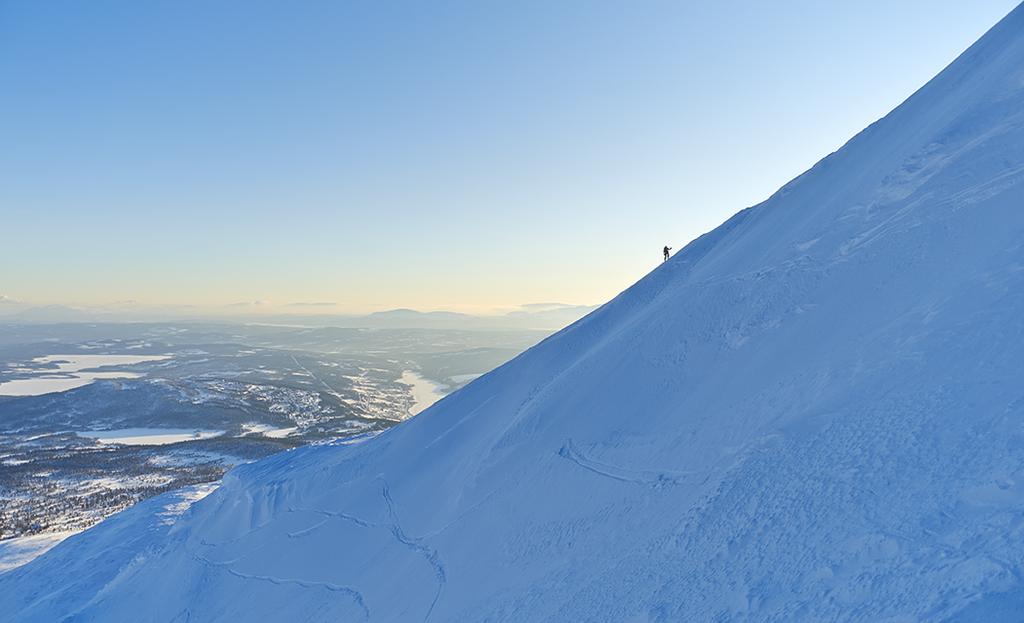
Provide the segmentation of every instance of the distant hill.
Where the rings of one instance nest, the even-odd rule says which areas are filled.
[[[0,307],[0,323],[25,323],[30,324],[80,322],[139,322],[209,321],[295,325],[317,327],[431,329],[458,330],[558,330],[595,310],[596,306],[546,304],[541,306],[526,306],[522,309],[502,314],[476,315],[445,311],[422,312],[410,309],[397,309],[362,315],[348,315],[325,313],[203,313],[190,308],[161,309],[140,307],[136,309],[75,307],[56,305],[39,306],[11,305]]]

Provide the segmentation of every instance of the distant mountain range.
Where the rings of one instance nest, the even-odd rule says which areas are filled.
[[[526,306],[522,309],[495,316],[468,314],[444,311],[422,312],[410,309],[398,309],[378,312],[365,316],[347,319],[362,326],[396,328],[492,329],[498,328],[533,329],[558,329],[568,325],[595,310],[597,306],[556,305],[539,309],[533,306]]]
[[[350,315],[331,313],[249,313],[236,311],[224,314],[203,313],[199,308],[184,306],[180,307],[148,308],[128,306],[95,307],[76,307],[60,305],[33,306],[19,303],[11,303],[0,306],[0,322],[33,324],[46,323],[212,320],[246,323],[279,324],[305,326],[333,326],[347,328],[382,328],[468,330],[559,330],[595,310],[597,306],[544,303],[523,305],[517,310],[493,315],[438,311],[425,312],[404,308],[377,312],[366,315]]]

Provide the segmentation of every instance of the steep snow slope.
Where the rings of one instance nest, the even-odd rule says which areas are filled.
[[[16,621],[85,620],[211,621],[260,620],[432,621],[533,620],[680,621],[724,620],[1011,621],[1024,609],[1024,124],[1024,8],[1017,9],[947,70],[889,115],[761,205],[740,213],[591,315],[400,426],[362,444],[308,447],[238,469],[170,529],[147,536],[145,519],[117,518],[66,542],[22,569],[0,576],[0,611]]]

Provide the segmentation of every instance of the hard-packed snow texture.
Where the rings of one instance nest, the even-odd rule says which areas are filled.
[[[1020,7],[950,67],[896,110],[764,203],[738,214],[591,315],[407,422],[365,443],[305,448],[240,468],[169,530],[145,534],[148,524],[128,513],[70,540],[25,567],[0,576],[0,610],[7,621],[237,621],[241,620],[446,621],[1009,621],[1024,610],[1024,10]]]

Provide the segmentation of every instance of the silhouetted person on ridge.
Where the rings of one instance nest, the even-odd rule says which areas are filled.
[[[664,261],[667,261],[670,257],[670,252],[673,248],[666,246],[663,249]]]

